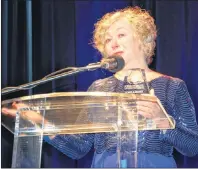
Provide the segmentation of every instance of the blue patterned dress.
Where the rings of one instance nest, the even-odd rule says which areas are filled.
[[[168,167],[166,168],[177,167],[172,155],[173,148],[174,148],[185,156],[193,156],[198,154],[198,126],[196,120],[195,110],[186,86],[185,82],[179,79],[166,76],[162,76],[149,82],[149,87],[154,89],[156,95],[160,100],[165,109],[176,121],[176,128],[173,130],[167,130],[165,133],[160,130],[142,131],[138,133],[138,140],[137,167]],[[94,143],[95,152],[92,163],[92,167],[116,167],[116,146],[115,146],[116,141],[113,133],[98,133],[96,134],[88,134],[66,135],[58,135],[51,140],[45,136],[45,141],[46,141],[68,156],[74,159],[79,159],[88,153]],[[124,89],[125,81],[121,81],[112,76],[108,78],[95,81],[89,88],[89,91],[116,92],[126,92]],[[126,156],[124,167],[131,167],[127,163],[127,158]]]

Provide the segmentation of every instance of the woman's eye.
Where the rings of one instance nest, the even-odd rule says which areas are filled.
[[[108,43],[112,40],[110,39],[106,39],[105,42],[106,45]]]
[[[119,36],[117,37],[121,38],[125,36],[125,34],[122,33],[117,35]]]

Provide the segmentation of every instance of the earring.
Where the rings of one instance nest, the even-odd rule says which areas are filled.
[[[150,35],[143,41],[146,43],[151,43],[153,39],[153,37],[154,36]]]

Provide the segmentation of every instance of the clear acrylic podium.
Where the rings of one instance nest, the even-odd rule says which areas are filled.
[[[2,103],[2,107],[11,108],[13,102],[24,104],[22,108],[17,111],[16,117],[9,117],[2,114],[2,125],[14,134],[14,140],[12,162],[12,167],[17,168],[26,167],[39,168],[41,163],[41,156],[43,139],[44,135],[53,136],[61,134],[68,135],[95,133],[114,133],[116,145],[114,144],[116,148],[116,153],[117,159],[116,163],[118,168],[124,167],[120,157],[125,153],[129,159],[128,167],[137,167],[138,132],[145,130],[161,130],[174,129],[175,123],[172,117],[167,114],[157,97],[146,94],[113,93],[99,92],[64,92],[62,93],[54,93],[28,96],[4,101]],[[158,115],[157,117],[151,120],[143,117],[137,114],[136,101],[140,101],[144,100],[157,103],[163,111],[163,113]],[[164,123],[168,124],[163,126]]]

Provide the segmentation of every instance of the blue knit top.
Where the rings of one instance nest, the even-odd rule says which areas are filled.
[[[198,154],[198,126],[196,120],[196,116],[194,106],[190,96],[187,89],[185,82],[180,79],[167,76],[161,76],[149,82],[149,86],[154,89],[156,95],[160,100],[166,111],[170,115],[175,119],[176,123],[176,128],[173,130],[168,130],[165,132],[158,130],[143,131],[139,132],[138,137],[138,152],[142,152],[157,153],[161,154],[165,156],[172,156],[173,146],[177,150],[184,155],[189,156],[193,156]],[[115,133],[98,133],[96,134],[87,134],[65,135],[58,135],[51,140],[46,138],[44,139],[49,143],[68,156],[74,159],[79,159],[88,153],[94,143],[95,153],[99,154],[107,151],[111,153],[115,153],[116,146],[114,146],[116,142],[115,137]],[[126,92],[124,89],[124,81],[119,80],[113,76],[95,81],[89,88],[88,91],[115,92]]]

